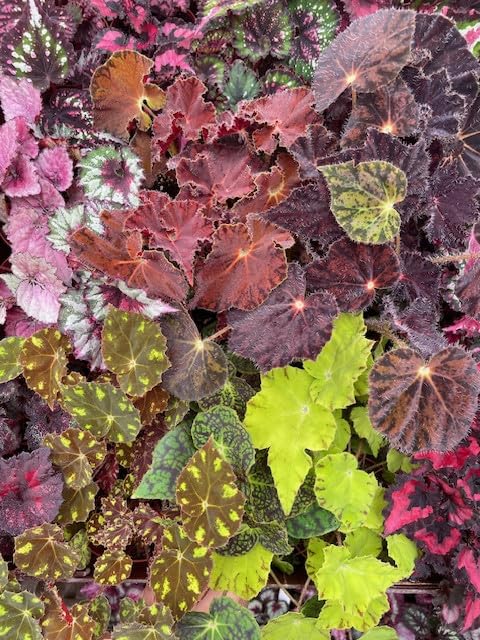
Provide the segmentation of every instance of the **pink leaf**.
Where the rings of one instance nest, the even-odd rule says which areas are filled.
[[[71,186],[73,178],[73,163],[65,147],[57,146],[50,149],[44,149],[36,160],[36,165],[39,172],[45,179],[49,180],[54,187],[60,191],[64,191]]]
[[[33,124],[40,113],[42,108],[41,96],[40,91],[36,88],[26,79],[22,79],[18,80],[8,76],[3,76],[0,80],[0,100],[5,119],[7,121],[19,116],[23,117],[29,124]]]
[[[11,162],[1,186],[6,195],[13,197],[19,197],[33,195],[40,193],[41,189],[36,171],[34,166],[20,151]]]
[[[3,182],[7,171],[15,155],[17,147],[17,136],[15,122],[8,122],[0,126],[0,182]]]
[[[5,332],[6,336],[16,336],[26,338],[28,338],[38,331],[49,326],[45,323],[42,323],[27,316],[23,310],[16,306],[7,312],[7,318],[5,324]]]

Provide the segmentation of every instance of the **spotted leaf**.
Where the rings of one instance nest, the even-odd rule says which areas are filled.
[[[88,604],[83,603],[79,604],[75,604],[69,609],[64,602],[56,589],[48,591],[44,597],[45,607],[45,613],[41,622],[43,632],[45,640],[86,640],[91,638],[94,630],[95,624],[94,620],[90,617],[88,609]]]
[[[24,343],[24,339],[19,337],[8,337],[0,341],[0,383],[6,382],[15,378],[22,373],[22,367],[20,363],[20,354]]]
[[[8,564],[0,555],[0,593],[3,591],[6,586],[8,582]]]
[[[177,628],[183,640],[201,640],[211,638],[217,640],[260,640],[260,628],[252,614],[247,608],[236,603],[228,597],[215,598],[211,604],[209,614],[193,612],[188,613],[179,621]]]
[[[121,497],[113,497],[109,496],[102,499],[102,507],[101,511],[96,511],[89,520],[87,524],[87,531],[89,538],[94,544],[103,546],[110,551],[124,550],[130,542],[134,532],[133,515],[131,511],[127,509],[126,501]]]
[[[204,446],[194,454],[177,479],[176,499],[181,508],[183,520],[183,527],[188,537],[203,546],[212,547],[221,547],[236,533],[242,521],[244,509],[245,497],[235,484],[235,477],[231,465],[223,459],[214,444],[213,437],[210,437]]]
[[[47,328],[39,331],[25,340],[20,355],[20,362],[22,366],[24,378],[28,386],[39,394],[47,403],[52,410],[58,394],[61,389],[61,381],[67,370],[67,353],[71,351],[70,341],[57,330],[52,328]]]
[[[40,599],[31,593],[26,591],[13,592],[9,591],[4,591],[0,596],[0,635],[7,640],[42,640],[43,636],[40,628],[39,621],[44,611],[44,605]]]
[[[398,234],[400,227],[400,216],[394,205],[401,202],[406,197],[407,180],[404,172],[389,162],[373,160],[369,162],[361,162],[355,165],[353,161],[337,164],[323,166],[319,168],[326,179],[331,196],[331,208],[338,223],[353,241],[369,244],[383,244],[390,241]]]
[[[89,442],[93,442],[94,438],[101,438],[107,435],[110,440],[120,443],[134,441],[141,427],[139,412],[123,391],[107,383],[86,382],[63,388],[62,404],[83,429],[89,432],[90,437]]]
[[[120,584],[129,578],[132,567],[132,559],[122,551],[117,550],[111,551],[107,550],[95,561],[94,575],[94,579],[99,585],[112,586]]]
[[[144,317],[140,314],[123,311],[110,307],[104,326],[102,337],[102,353],[108,368],[116,374],[120,386],[125,393],[136,396],[141,396],[158,384],[161,380],[163,372],[169,367],[169,361],[165,354],[166,342],[158,324]]]
[[[72,577],[80,561],[78,554],[64,541],[62,529],[54,524],[43,524],[43,525],[29,529],[15,538],[15,546],[14,561],[17,567],[28,575],[41,579],[54,581]]]
[[[243,419],[245,413],[248,400],[255,394],[255,390],[242,378],[234,376],[226,381],[224,385],[220,390],[209,396],[203,398],[198,401],[198,405],[203,412],[219,405],[222,405],[234,409],[238,416]]]
[[[81,522],[85,522],[88,518],[90,514],[95,508],[95,498],[99,488],[95,482],[91,482],[84,487],[77,489],[65,487],[62,494],[63,499],[56,521],[63,525],[70,523]]]

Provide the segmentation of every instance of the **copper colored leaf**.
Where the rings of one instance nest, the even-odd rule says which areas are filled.
[[[348,86],[360,92],[372,92],[394,80],[409,60],[415,25],[415,13],[410,11],[387,9],[354,21],[346,30],[341,33],[327,49],[322,52],[317,63],[313,84],[317,110],[321,112],[332,104]]]
[[[67,607],[56,589],[48,591],[44,597],[45,607],[45,614],[42,618],[41,624],[45,640],[91,640],[95,624],[94,620],[90,617],[88,609],[88,604],[75,604],[70,608]]]
[[[58,394],[61,389],[61,380],[66,373],[67,363],[67,353],[71,351],[71,346],[69,340],[54,328],[47,328],[39,331],[25,340],[20,356],[20,362],[23,368],[23,374],[28,386],[39,394],[47,403],[52,410]]]
[[[133,402],[134,406],[139,410],[141,422],[143,424],[150,424],[159,413],[164,411],[167,407],[170,396],[168,392],[161,385],[157,385],[142,396],[134,399]]]
[[[143,428],[134,442],[132,446],[130,466],[130,471],[133,475],[135,479],[135,484],[137,486],[151,465],[152,461],[153,452],[157,443],[162,437],[167,430],[165,425],[162,420],[156,420],[154,423]]]
[[[373,302],[377,289],[393,287],[399,279],[400,273],[399,261],[395,252],[389,245],[378,246],[355,243],[344,237],[332,244],[325,260],[316,260],[307,266],[307,283],[310,290],[317,291],[326,290],[335,297],[339,307],[343,311],[353,312],[364,308]]]
[[[228,371],[226,356],[220,347],[212,341],[202,339],[195,324],[189,314],[183,311],[160,318],[160,324],[167,341],[167,354],[172,367],[165,372],[163,379],[163,386],[174,396],[183,401],[197,401],[218,391],[226,383]]]
[[[178,618],[186,613],[199,598],[207,585],[212,563],[210,550],[191,541],[182,528],[175,524],[164,531],[162,542],[162,552],[153,561],[150,571],[150,583],[157,599],[167,605],[171,610],[173,615]]]
[[[118,585],[128,579],[130,575],[132,567],[132,559],[122,551],[117,550],[113,551],[106,550],[95,562],[94,577],[95,582],[101,585],[110,586]]]
[[[251,358],[262,372],[289,364],[292,360],[315,357],[330,337],[333,319],[338,311],[335,301],[329,293],[316,293],[307,297],[305,289],[305,275],[300,265],[292,262],[289,266],[288,277],[283,283],[273,290],[264,303],[252,311],[231,311],[228,316],[228,321],[232,328],[229,344],[230,349],[235,353]]]
[[[410,349],[397,349],[384,355],[374,364],[369,377],[370,390],[369,414],[373,427],[389,438],[394,447],[405,452],[428,450],[444,451],[453,449],[469,432],[477,407],[478,395],[480,391],[480,374],[472,357],[459,347],[449,347],[435,354],[428,362]]]
[[[153,65],[153,61],[135,51],[127,50],[114,52],[105,63],[97,68],[91,79],[90,90],[94,107],[93,111],[95,127],[121,137],[128,137],[128,124],[135,119],[141,129],[148,129],[151,124],[151,117],[143,108],[144,104],[151,110],[160,110],[165,104],[165,94],[158,86],[148,83],[144,85],[144,77],[148,75]]]
[[[64,541],[62,529],[54,524],[45,524],[29,529],[15,538],[15,546],[14,561],[17,567],[28,575],[41,579],[54,581],[72,577],[79,563],[79,555]]]
[[[57,522],[63,525],[70,523],[85,522],[88,518],[90,514],[95,508],[95,497],[98,491],[98,485],[94,482],[90,482],[89,484],[79,489],[65,487],[63,491],[63,501],[56,519]]]
[[[165,354],[166,342],[158,324],[137,313],[121,311],[111,307],[106,318],[102,335],[102,353],[108,368],[116,374],[120,386],[125,393],[135,396],[141,396],[158,384],[162,380],[162,375],[169,366],[169,361]]]
[[[263,302],[272,290],[286,278],[287,272],[285,249],[293,244],[292,236],[269,222],[250,216],[246,224],[221,225],[213,237],[213,248],[207,259],[196,273],[196,293],[191,305],[220,312],[233,307],[245,310],[253,309]]]

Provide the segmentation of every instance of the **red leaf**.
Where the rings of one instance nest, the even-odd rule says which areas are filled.
[[[457,565],[459,569],[464,569],[472,585],[479,594],[480,592],[480,566],[479,559],[475,557],[473,550],[468,548],[463,548],[458,556]]]
[[[431,505],[421,506],[411,506],[411,499],[416,490],[416,488],[422,484],[420,480],[412,478],[403,484],[400,489],[393,491],[390,498],[391,504],[391,512],[385,521],[384,530],[385,534],[389,535],[401,529],[407,525],[418,521],[428,517],[433,513],[433,508]]]

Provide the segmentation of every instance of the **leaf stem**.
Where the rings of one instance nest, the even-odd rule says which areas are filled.
[[[310,577],[307,577],[307,579],[304,584],[299,598],[297,608],[296,606],[296,611],[300,612],[301,607],[306,596],[307,591],[311,581]]]
[[[446,264],[450,262],[461,262],[472,259],[480,259],[480,253],[465,252],[460,254],[452,255],[448,255],[435,257],[431,257],[430,261],[435,264]]]
[[[213,334],[205,338],[204,341],[212,341],[223,335],[229,331],[232,327],[229,325],[227,325],[221,329]]]
[[[286,588],[280,581],[275,573],[271,568],[270,570],[270,574],[272,577],[276,585],[284,591],[293,603],[297,608],[299,607],[299,603],[291,594]]]

